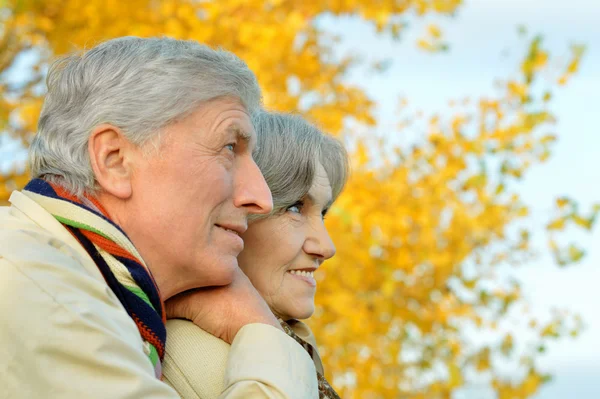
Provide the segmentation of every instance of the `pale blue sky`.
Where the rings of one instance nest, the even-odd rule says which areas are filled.
[[[585,205],[600,201],[600,137],[597,132],[600,120],[594,118],[600,106],[600,0],[467,0],[455,19],[442,21],[441,25],[451,46],[450,53],[431,56],[415,49],[414,42],[417,33],[423,33],[423,24],[413,25],[411,30],[400,43],[378,37],[365,25],[355,20],[334,21],[327,19],[322,23],[343,36],[340,52],[358,52],[373,61],[391,56],[394,64],[382,75],[354,73],[351,80],[367,88],[380,105],[378,113],[383,123],[380,131],[393,131],[399,95],[406,96],[411,104],[427,113],[444,110],[449,98],[477,97],[492,92],[494,79],[507,77],[515,71],[520,41],[516,33],[516,25],[524,24],[530,33],[542,33],[553,54],[566,55],[569,44],[574,42],[587,44],[587,52],[578,74],[566,87],[556,92],[553,107],[558,117],[557,131],[559,138],[550,161],[532,170],[522,182],[521,189],[525,200],[533,206],[535,217],[543,220],[553,205],[553,199],[562,194],[569,194]],[[577,340],[568,339],[550,346],[541,363],[549,371],[555,374],[555,380],[542,389],[535,399],[600,398],[600,283],[600,227],[591,235],[572,234],[567,240],[580,240],[588,250],[588,257],[579,265],[564,271],[552,266],[549,257],[543,257],[517,274],[523,284],[524,292],[539,313],[554,306],[565,307],[582,314],[588,327]],[[473,390],[459,396],[463,399],[495,398],[488,392]],[[536,242],[543,245],[541,237]]]

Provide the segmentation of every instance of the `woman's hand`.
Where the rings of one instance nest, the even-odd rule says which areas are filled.
[[[226,286],[218,287],[208,287],[184,292],[168,300],[165,305],[168,318],[181,318],[190,320],[204,330],[230,344],[240,329],[247,324],[258,323],[268,324],[280,329],[280,324],[258,292],[251,283],[247,276],[239,269],[237,269],[232,283]]]

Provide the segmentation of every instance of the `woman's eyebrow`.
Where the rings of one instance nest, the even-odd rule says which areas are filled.
[[[306,198],[312,203],[314,204],[317,203],[315,198],[310,192],[306,194]],[[330,207],[332,204],[333,200],[330,196],[328,200],[326,203],[324,208],[326,209]]]

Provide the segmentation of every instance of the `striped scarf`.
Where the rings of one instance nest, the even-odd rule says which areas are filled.
[[[316,348],[310,343],[298,335],[294,329],[294,324],[296,323],[301,324],[296,320],[291,320],[287,322],[279,318],[280,324],[285,332],[305,349],[315,364],[317,371],[317,376],[319,395],[319,399],[341,399],[325,378],[320,357]],[[311,337],[312,333],[310,333]]]
[[[160,379],[162,375],[161,361],[163,361],[166,338],[166,314],[159,290],[148,268],[124,231],[111,221],[101,204],[94,198],[88,195],[78,199],[61,187],[41,179],[34,179],[28,183],[23,192],[27,196],[36,202],[63,224],[81,244],[95,262],[107,283],[137,326],[144,343],[144,350],[154,368],[156,377]]]

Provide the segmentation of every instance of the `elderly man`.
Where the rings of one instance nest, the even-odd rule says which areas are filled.
[[[249,214],[269,213],[273,207],[270,192],[252,157],[256,137],[248,115],[260,106],[260,91],[254,75],[240,59],[227,52],[213,50],[193,42],[168,39],[126,38],[108,41],[79,56],[67,57],[53,65],[48,74],[48,91],[39,123],[39,131],[30,148],[30,164],[34,179],[20,192],[12,193],[10,207],[0,208],[0,398],[172,398],[178,395],[160,379],[166,336],[165,317],[183,317],[232,344],[222,398],[318,398],[314,366],[308,354],[281,330],[276,319],[236,264]]]

